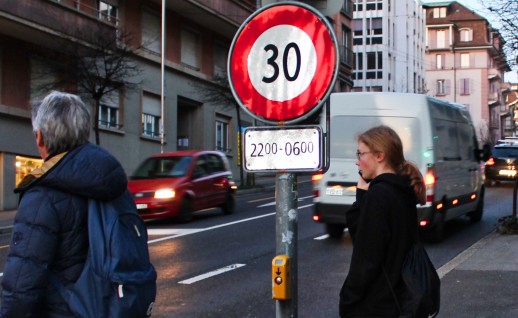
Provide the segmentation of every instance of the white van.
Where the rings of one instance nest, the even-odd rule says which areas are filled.
[[[358,178],[358,169],[356,165],[357,136],[369,128],[380,125],[386,125],[394,129],[402,139],[405,158],[418,166],[425,180],[426,188],[426,205],[418,207],[418,219],[422,228],[430,230],[430,238],[436,241],[442,240],[444,235],[444,222],[460,216],[468,215],[472,221],[479,221],[483,214],[484,191],[483,174],[481,170],[482,151],[478,148],[478,143],[469,112],[463,105],[454,104],[424,95],[399,93],[335,93],[330,96],[330,164],[326,174],[313,176],[315,209],[313,219],[326,224],[328,234],[332,237],[341,237],[346,226],[345,213],[355,200],[356,186]]]

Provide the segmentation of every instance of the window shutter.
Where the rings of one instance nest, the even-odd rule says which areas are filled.
[[[447,78],[444,82],[444,93],[445,95],[449,95],[450,93],[450,80],[448,79]]]
[[[150,94],[144,93],[142,100],[143,105],[142,106],[142,112],[146,114],[152,115],[156,117],[161,117],[160,115],[161,111],[160,98],[156,96]]]

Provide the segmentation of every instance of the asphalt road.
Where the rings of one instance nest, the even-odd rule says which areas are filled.
[[[275,253],[275,200],[274,193],[239,195],[236,214],[226,217],[217,209],[199,213],[194,222],[187,224],[163,223],[150,224],[150,245],[153,261],[159,271],[159,292],[154,317],[275,317],[275,301],[271,299],[271,263]],[[311,189],[309,182],[299,184],[298,221],[298,263],[297,298],[299,317],[337,317],[338,294],[348,269],[352,248],[350,237],[346,234],[340,241],[326,238],[324,226],[311,221],[312,211]],[[447,238],[441,244],[425,244],[433,263],[439,268],[492,231],[495,227],[498,217],[510,214],[512,206],[512,184],[507,184],[487,189],[485,204],[485,214],[481,222],[472,223],[465,217],[449,223],[447,227]],[[158,235],[158,228],[169,232]]]
[[[158,295],[153,317],[237,317],[275,317],[275,301],[271,299],[271,263],[275,253],[275,192],[240,194],[237,199],[237,211],[232,215],[225,215],[217,208],[196,213],[193,222],[185,224],[168,221],[148,223],[150,249],[152,260],[158,272]],[[297,260],[298,270],[297,291],[298,317],[319,318],[337,317],[338,294],[347,273],[352,247],[348,234],[338,241],[327,238],[323,225],[312,222],[312,189],[308,177],[299,179]],[[513,185],[509,183],[486,189],[485,212],[482,222],[472,223],[466,218],[457,219],[447,224],[447,238],[439,244],[425,244],[433,262],[438,269],[495,229],[498,217],[511,214]],[[0,265],[4,265],[10,234],[0,235]]]

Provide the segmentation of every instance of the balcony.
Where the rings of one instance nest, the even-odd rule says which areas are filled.
[[[61,40],[69,38],[83,38],[85,30],[98,30],[105,34],[110,34],[116,37],[116,18],[104,19],[95,8],[88,7],[83,5],[76,5],[77,1],[64,1],[63,4],[54,1],[46,0],[26,0],[22,1],[0,1],[0,33],[45,47],[52,48],[59,48],[61,44]]]
[[[256,10],[255,4],[256,0],[244,0],[240,1],[234,0],[166,0],[166,9],[174,11],[190,20],[195,21],[203,20],[203,24],[212,30],[216,30],[222,34],[231,35],[235,34],[240,25]],[[161,6],[161,0],[148,0]]]

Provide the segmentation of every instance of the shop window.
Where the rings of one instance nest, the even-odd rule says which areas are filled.
[[[16,175],[15,184],[18,185],[21,181],[26,176],[35,169],[41,167],[43,163],[43,159],[38,159],[20,156],[16,156],[15,166],[16,170]]]

